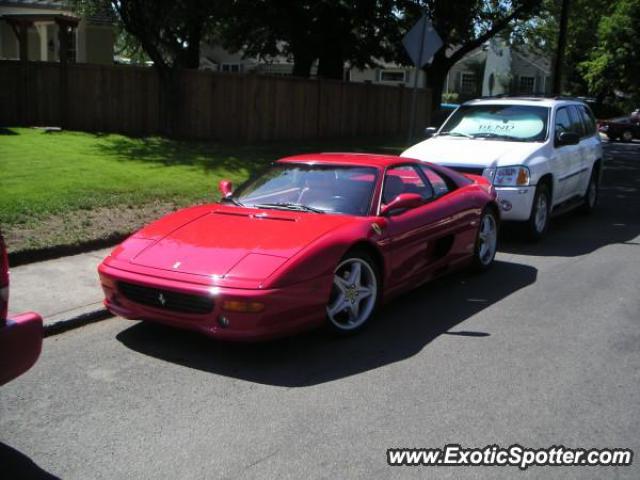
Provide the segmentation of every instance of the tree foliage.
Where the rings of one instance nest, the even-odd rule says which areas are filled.
[[[203,0],[69,0],[76,10],[88,13],[99,11],[107,11],[115,13],[117,28],[126,32],[125,41],[130,49],[135,48],[131,41],[132,36],[158,69],[163,70],[174,68],[199,68],[200,43],[218,19],[226,2]]]
[[[542,5],[543,0],[399,0],[398,5],[406,30],[424,13],[429,17],[443,41],[444,45],[436,54],[431,64],[424,68],[427,79],[427,85],[432,89],[432,105],[434,109],[438,108],[446,77],[451,67],[469,53],[497,35],[505,35],[516,27],[518,22],[527,21],[538,13]]]
[[[398,20],[394,13],[394,0],[235,0],[229,5],[229,14],[221,28],[220,41],[224,46],[233,50],[242,50],[246,56],[266,57],[279,55],[292,58],[294,65],[294,76],[309,77],[313,63],[318,62],[318,77],[342,79],[345,62],[360,67],[372,64],[389,55],[388,36],[396,31]]]
[[[626,95],[636,102],[640,102],[640,0],[617,0],[612,12],[608,15],[600,17],[597,33],[598,43],[588,54],[587,59],[577,65],[578,70],[583,76],[592,93],[603,98],[606,94],[621,93]]]

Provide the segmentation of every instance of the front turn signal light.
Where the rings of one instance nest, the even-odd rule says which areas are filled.
[[[264,310],[264,304],[259,302],[252,301],[248,302],[235,300],[225,300],[222,306],[223,310],[227,311],[245,313],[256,313],[260,312]]]
[[[518,174],[516,184],[519,185],[528,185],[530,180],[529,175],[529,170],[525,168],[520,168]]]

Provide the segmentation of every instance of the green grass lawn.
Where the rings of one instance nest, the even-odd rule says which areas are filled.
[[[12,252],[64,244],[75,244],[98,239],[115,232],[126,233],[172,209],[189,204],[218,200],[217,182],[224,177],[238,183],[279,157],[302,152],[335,150],[398,153],[402,147],[399,140],[369,139],[323,142],[302,141],[253,145],[224,145],[220,143],[176,141],[158,137],[134,138],[113,134],[93,134],[77,132],[62,132],[46,133],[40,129],[13,128],[0,130],[0,222]]]

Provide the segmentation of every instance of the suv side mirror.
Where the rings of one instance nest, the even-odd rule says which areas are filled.
[[[232,182],[228,180],[220,180],[219,185],[218,183],[218,188],[223,198],[230,197],[228,196],[232,195],[233,189]]]
[[[397,196],[388,204],[383,206],[381,210],[381,215],[385,216],[396,210],[404,210],[411,209],[415,208],[424,204],[424,200],[420,195],[413,193],[404,193]]]
[[[427,139],[432,137],[433,136],[434,136],[437,131],[437,128],[435,127],[428,127],[424,129],[424,134]]]
[[[580,142],[580,138],[578,134],[573,132],[562,132],[558,137],[556,143],[557,146],[574,145],[578,144]]]

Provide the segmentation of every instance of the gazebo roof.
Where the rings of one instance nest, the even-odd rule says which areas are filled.
[[[75,16],[57,13],[35,13],[31,14],[27,13],[17,13],[15,14],[1,14],[0,19],[3,19],[12,23],[23,23],[44,22],[48,22],[71,25],[73,26],[77,25],[81,18]]]

